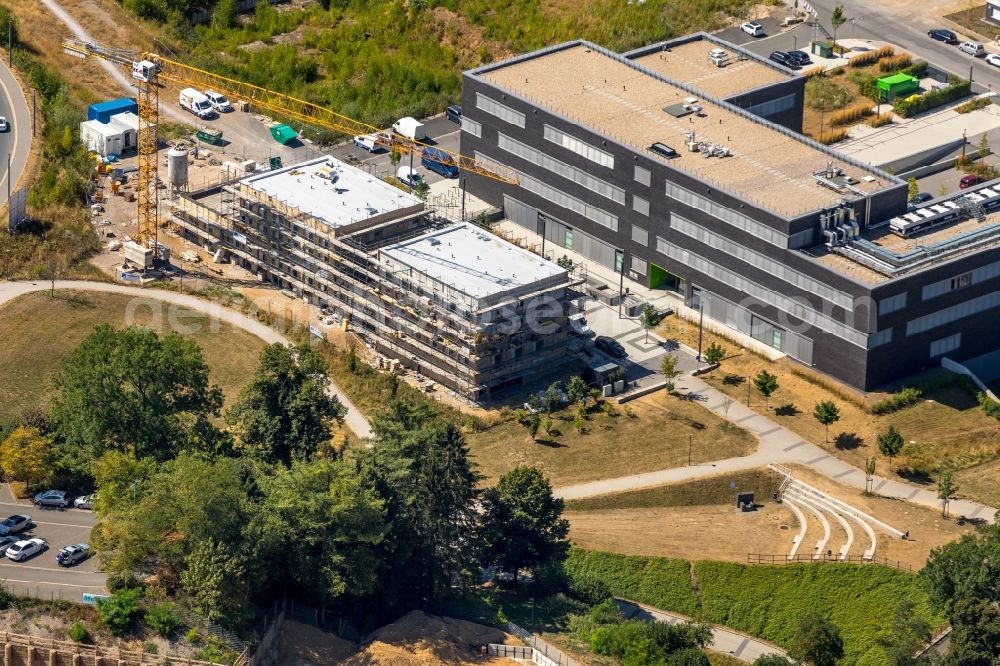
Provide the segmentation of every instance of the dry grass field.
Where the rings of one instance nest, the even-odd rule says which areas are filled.
[[[561,434],[548,436],[543,428],[539,430],[537,441],[533,441],[523,426],[513,421],[497,425],[484,432],[467,435],[472,458],[477,463],[487,485],[492,485],[502,474],[519,465],[535,465],[544,470],[554,487],[687,465],[690,438],[692,464],[748,454],[757,449],[757,442],[749,433],[720,419],[700,405],[659,394],[654,394],[628,403],[634,415],[629,417],[622,406],[617,407],[618,416],[610,416],[598,411],[591,414],[581,435],[572,424],[573,411],[555,412],[551,418]]]
[[[193,311],[151,299],[135,299],[123,295],[57,291],[54,298],[45,291],[20,297],[0,307],[0,373],[0,419],[16,416],[23,408],[48,408],[53,390],[52,381],[61,361],[95,326],[105,323],[122,327],[131,322],[144,326],[152,325],[161,335],[174,330],[190,337],[200,345],[211,370],[210,380],[221,387],[229,405],[237,396],[239,391],[250,379],[256,366],[258,354],[265,344],[259,338]]]

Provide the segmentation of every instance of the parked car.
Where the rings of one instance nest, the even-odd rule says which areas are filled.
[[[16,542],[6,550],[6,556],[10,559],[16,561],[23,561],[47,549],[49,545],[42,539],[38,537]]]
[[[457,178],[459,175],[459,170],[452,157],[444,151],[438,148],[429,146],[424,148],[421,154],[421,162],[422,166],[447,178]]]
[[[1000,54],[988,54],[985,58],[985,62],[991,65],[1000,67]]]
[[[795,60],[800,67],[807,65],[812,64],[811,58],[808,53],[802,50],[794,50],[787,53],[794,60]]]
[[[220,93],[208,89],[204,94],[208,99],[213,109],[219,113],[232,112],[233,108],[227,98]]]
[[[4,536],[19,533],[29,528],[32,523],[31,516],[20,514],[18,515],[13,515],[0,522],[0,536]]]
[[[417,187],[422,180],[422,175],[417,170],[407,166],[402,166],[397,171],[397,180],[409,187]]]
[[[749,21],[741,24],[740,29],[744,32],[754,37],[761,37],[765,35],[763,27],[758,21]]]
[[[936,40],[951,44],[955,44],[959,42],[955,33],[949,30],[940,28],[936,28],[928,31],[927,35]]]
[[[56,556],[57,563],[61,566],[71,566],[88,558],[92,552],[89,544],[77,544],[69,545],[59,550]]]
[[[622,345],[618,341],[606,336],[599,336],[595,338],[595,347],[600,350],[616,358],[623,358],[627,356],[627,353]]]
[[[797,60],[792,57],[789,53],[782,51],[774,51],[769,55],[769,59],[774,62],[790,69],[799,69],[800,66]]]
[[[4,536],[0,538],[0,553],[4,553],[6,550],[8,548],[15,543],[20,540],[19,537],[13,536]]]
[[[0,132],[6,132],[10,130],[10,126],[8,121],[5,116],[0,116]]]
[[[981,182],[979,176],[972,174],[966,174],[960,179],[959,186],[960,189],[965,189],[975,185]]]
[[[449,105],[445,111],[445,115],[450,121],[461,124],[462,108],[460,105]]]
[[[916,203],[924,203],[934,198],[932,194],[928,192],[919,192],[913,201]]]
[[[34,496],[34,502],[36,506],[55,506],[61,509],[66,507],[68,503],[66,497],[67,492],[59,490],[47,490]]]
[[[975,57],[985,56],[986,52],[985,48],[982,43],[971,41],[967,41],[962,43],[959,47],[960,50]]]
[[[353,141],[357,147],[372,153],[379,151],[382,148],[378,141],[378,137],[373,134],[354,136]]]
[[[91,494],[78,497],[74,500],[73,504],[75,508],[86,509],[92,509],[97,497],[96,494]]]
[[[568,321],[571,329],[576,335],[588,336],[593,335],[593,331],[590,328],[583,313],[576,313],[568,317]]]

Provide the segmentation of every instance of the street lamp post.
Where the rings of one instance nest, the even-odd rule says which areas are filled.
[[[700,363],[702,359],[703,325],[703,313],[704,315],[703,301],[704,297],[703,292],[699,292],[699,337],[697,361]]]
[[[970,55],[970,66],[969,77],[970,87],[971,89],[971,84],[973,80],[973,68],[975,60],[975,55],[973,54],[974,55]]]
[[[853,17],[850,19],[852,28],[851,38],[854,39],[855,33],[855,18]]]
[[[689,439],[688,462],[688,466],[691,466],[692,448],[692,444],[693,434],[689,432]]]
[[[793,34],[793,50],[797,50],[797,35]]]

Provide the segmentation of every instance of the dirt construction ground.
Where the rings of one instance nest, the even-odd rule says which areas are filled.
[[[511,660],[504,658],[479,658],[480,647],[490,643],[523,644],[515,638],[499,630],[465,621],[429,615],[419,611],[412,611],[398,620],[375,631],[364,645],[358,645],[304,624],[289,622],[285,625],[280,663],[290,666],[331,666],[335,664],[347,666],[470,666],[474,664],[514,664]]]

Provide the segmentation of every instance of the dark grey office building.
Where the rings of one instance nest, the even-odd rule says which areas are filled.
[[[570,42],[468,71],[464,74],[461,152],[509,166],[518,175],[518,186],[468,174],[468,191],[503,209],[507,218],[555,246],[571,250],[648,288],[675,290],[689,306],[806,364],[865,390],[921,368],[937,364],[943,354],[960,361],[998,348],[994,318],[1000,311],[1000,225],[989,213],[992,193],[929,203],[919,211],[907,214],[907,183],[800,135],[803,78],[701,34],[619,55],[584,41]],[[709,59],[718,47],[732,57],[720,64]]]

